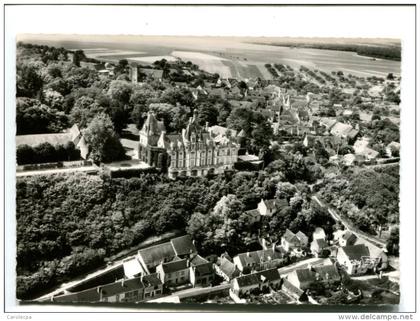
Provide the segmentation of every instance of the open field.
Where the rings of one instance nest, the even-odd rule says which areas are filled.
[[[124,57],[128,55],[139,55],[144,54],[144,52],[128,51],[123,51],[105,50],[83,50],[85,51],[85,55],[90,58],[100,59],[102,57],[122,56]]]
[[[386,76],[389,72],[400,76],[400,62],[391,60],[375,59],[357,55],[355,52],[304,48],[293,48],[261,44],[249,43],[250,39],[214,37],[174,37],[152,36],[148,37],[142,36],[104,36],[92,37],[78,36],[56,39],[52,37],[42,39],[41,36],[28,36],[21,41],[64,47],[72,49],[83,48],[88,55],[104,56],[104,60],[118,60],[125,57],[119,53],[126,51],[131,53],[125,55],[132,60],[137,60],[131,54],[138,52],[145,53],[149,58],[138,57],[138,61],[153,62],[154,56],[158,59],[162,56],[173,56],[192,61],[208,72],[217,72],[223,77],[236,77],[240,78],[261,77],[271,79],[270,75],[265,69],[264,63],[275,63],[286,64],[296,69],[303,65],[313,69],[317,69],[327,72],[342,70],[346,74],[351,74],[362,77],[373,76]]]
[[[143,57],[129,57],[128,60],[138,62],[150,63],[151,64],[155,62],[156,61],[164,59],[170,62],[173,62],[177,60],[175,57],[171,56],[147,56]]]

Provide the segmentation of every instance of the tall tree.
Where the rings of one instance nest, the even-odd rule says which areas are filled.
[[[16,97],[23,97],[36,98],[39,94],[42,89],[43,85],[43,81],[41,77],[38,72],[36,67],[28,63],[21,64],[17,64],[16,75]]]
[[[119,140],[115,132],[111,118],[107,114],[101,113],[94,117],[87,127],[83,132],[86,141],[90,148],[90,157],[96,162],[110,162],[116,160],[120,160],[125,158],[125,154],[124,149]]]

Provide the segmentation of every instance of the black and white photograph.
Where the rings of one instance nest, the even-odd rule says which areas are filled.
[[[197,5],[76,5],[9,6],[11,16],[23,11],[20,22],[4,21],[15,34],[5,34],[5,107],[5,191],[11,211],[5,210],[5,298],[15,306],[10,311],[44,312],[77,311],[177,311],[178,307],[191,312],[208,311],[260,312],[301,312],[337,308],[357,315],[357,307],[369,307],[378,313],[399,311],[414,311],[416,276],[415,162],[415,37],[408,38],[407,28],[414,35],[414,6],[365,6]],[[43,9],[51,20],[30,24]],[[408,320],[410,316],[402,314],[397,320]]]

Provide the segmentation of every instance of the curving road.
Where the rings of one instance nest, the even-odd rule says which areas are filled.
[[[327,209],[328,213],[337,221],[341,222],[344,226],[345,228],[349,230],[359,238],[364,239],[368,241],[381,248],[386,246],[386,242],[376,237],[372,236],[370,236],[353,226],[343,217],[338,214],[335,210],[328,206],[323,203],[318,197],[314,195],[315,196],[311,196],[311,199],[315,201],[320,207]]]

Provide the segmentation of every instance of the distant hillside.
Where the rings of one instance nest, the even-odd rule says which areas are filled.
[[[364,44],[333,43],[309,43],[287,42],[281,42],[259,43],[254,42],[255,44],[259,44],[277,46],[300,48],[322,49],[327,50],[347,51],[356,52],[358,55],[371,57],[376,58],[392,60],[397,61],[401,61],[401,46],[393,45]]]

